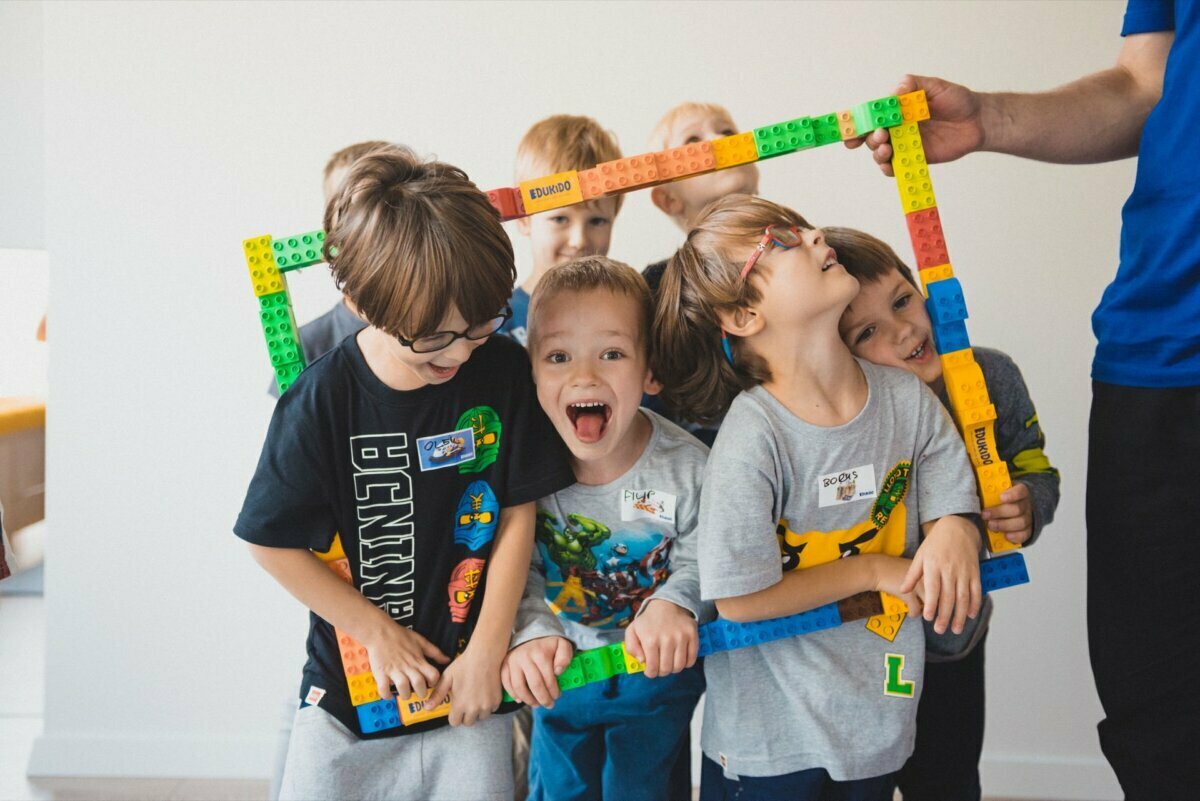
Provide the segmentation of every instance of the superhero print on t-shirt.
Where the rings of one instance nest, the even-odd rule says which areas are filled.
[[[535,529],[536,542],[546,571],[546,600],[556,614],[574,622],[600,629],[624,628],[633,620],[641,606],[670,575],[670,556],[673,540],[654,530],[613,530],[599,521],[577,514],[567,514],[565,523],[546,510],[539,507]]]

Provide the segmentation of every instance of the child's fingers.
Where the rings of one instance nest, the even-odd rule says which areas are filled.
[[[421,691],[420,695],[423,696],[426,688],[423,682],[417,686],[403,670],[397,669],[389,673],[389,677],[390,683],[394,685],[396,698],[401,702],[406,700],[416,693],[419,686]],[[419,672],[416,677],[420,677]]]
[[[537,704],[548,708],[553,706],[554,700],[547,685],[544,670],[549,668],[548,663],[544,663],[544,667],[533,660],[526,669],[525,681],[533,698]]]
[[[657,643],[652,639],[648,642],[642,643],[643,656],[641,658],[645,665],[644,673],[647,677],[652,678],[657,677],[659,670],[659,651]]]
[[[554,670],[556,676],[560,675],[567,669],[573,657],[573,649],[571,643],[564,638],[558,638],[554,658]]]
[[[431,709],[435,708],[445,701],[451,690],[453,679],[452,672],[441,675],[441,680],[437,682],[429,696],[425,702],[425,709]],[[455,715],[455,711],[452,705],[451,710],[452,725],[457,725],[452,722]],[[424,698],[425,692],[422,692],[417,695]]]
[[[969,580],[961,576],[956,585],[955,600],[951,629],[956,634],[961,634],[965,626],[966,620],[971,607],[971,589]]]
[[[677,674],[685,670],[688,664],[688,639],[685,638],[677,642],[673,650],[672,674]]]
[[[1011,487],[1001,492],[999,497],[1002,502],[1009,503],[1017,503],[1029,497],[1029,488],[1025,483],[1018,481],[1013,483]]]
[[[409,670],[409,676],[411,677],[416,674],[423,678],[422,687],[425,688],[433,686],[439,681],[441,674],[439,670],[434,666],[423,660],[416,663],[413,668]],[[413,689],[416,690],[416,684]]]
[[[696,662],[698,658],[698,649],[699,645],[698,638],[698,631],[692,630],[689,634],[687,646],[687,661],[685,667],[692,667]]]
[[[372,673],[377,685],[377,690],[382,700],[389,700],[393,697],[391,692],[392,681],[387,672],[379,670],[372,669]]]
[[[982,591],[981,578],[977,569],[972,571],[971,577],[969,583],[970,608],[968,614],[971,619],[975,619],[978,615],[982,608]]]
[[[941,596],[941,585],[939,576],[936,572],[931,571],[924,573],[923,582],[925,603],[924,604],[924,620],[933,621],[938,613]]]
[[[636,621],[626,628],[624,640],[625,642],[626,651],[639,661],[644,662],[646,661],[643,645],[638,634],[638,629]]]
[[[508,684],[505,688],[516,701],[532,706],[536,706],[536,700],[529,688],[523,664],[515,663],[509,666]]]
[[[989,521],[1019,517],[1022,513],[1022,509],[1019,503],[1014,502],[1012,503],[1002,503],[984,510],[981,515],[984,520]]]
[[[923,561],[919,553],[912,561],[905,575],[904,579],[900,588],[900,594],[905,594],[912,593],[917,586],[923,576]]]
[[[939,576],[938,597],[934,630],[940,634],[946,632],[950,625],[955,606],[956,597],[953,576],[948,570],[943,570]]]

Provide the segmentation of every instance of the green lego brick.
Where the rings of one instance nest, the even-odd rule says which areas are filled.
[[[317,230],[272,241],[273,254],[278,271],[283,272],[298,269],[320,263],[325,261],[323,250],[325,238],[325,233],[321,230]]]
[[[260,297],[260,320],[272,365],[278,367],[292,363],[305,362],[305,358],[289,297],[286,291]]]
[[[831,143],[840,142],[842,139],[836,112],[812,118],[813,130],[815,145],[820,146]]]
[[[852,111],[857,134],[861,136],[880,128],[897,126],[903,122],[903,117],[898,98],[894,96],[889,96],[855,106]]]
[[[585,682],[589,684],[607,679],[613,675],[612,669],[607,658],[608,654],[602,649],[593,649],[577,654],[576,659],[580,662]]]
[[[627,665],[625,655],[624,643],[619,641],[602,647],[602,650],[606,652],[606,658],[612,674],[614,675],[627,673]]]
[[[299,361],[277,366],[275,368],[276,381],[280,396],[293,384],[295,380],[305,367],[304,363]]]
[[[754,129],[754,139],[759,158],[764,159],[816,146],[812,120],[808,116]]]
[[[558,684],[561,690],[566,691],[582,686],[586,683],[580,658],[578,654],[558,677]]]

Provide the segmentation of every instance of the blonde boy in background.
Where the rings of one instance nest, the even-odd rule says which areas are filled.
[[[608,254],[614,221],[624,198],[619,195],[531,215],[516,221],[518,233],[529,238],[532,256],[532,271],[514,291],[510,304],[513,314],[501,331],[523,345],[527,344],[527,314],[530,297],[542,276],[551,268],[576,257]],[[588,116],[554,115],[535,123],[526,133],[518,145],[515,173],[517,183],[565,171],[590,169],[598,164],[622,158],[616,138]]]

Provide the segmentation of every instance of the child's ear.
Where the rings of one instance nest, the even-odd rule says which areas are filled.
[[[753,308],[740,307],[729,311],[718,311],[718,318],[723,329],[728,333],[740,337],[752,336],[762,331],[765,324],[763,317]]]
[[[531,233],[531,222],[530,217],[526,216],[527,217],[520,217],[515,220],[517,231],[523,236],[529,237]]]
[[[665,214],[673,219],[683,215],[684,204],[681,198],[664,186],[659,185],[653,188],[650,196],[653,204]]]
[[[663,385],[654,375],[652,370],[648,368],[646,374],[643,385],[643,393],[647,395],[658,395],[663,389]]]

